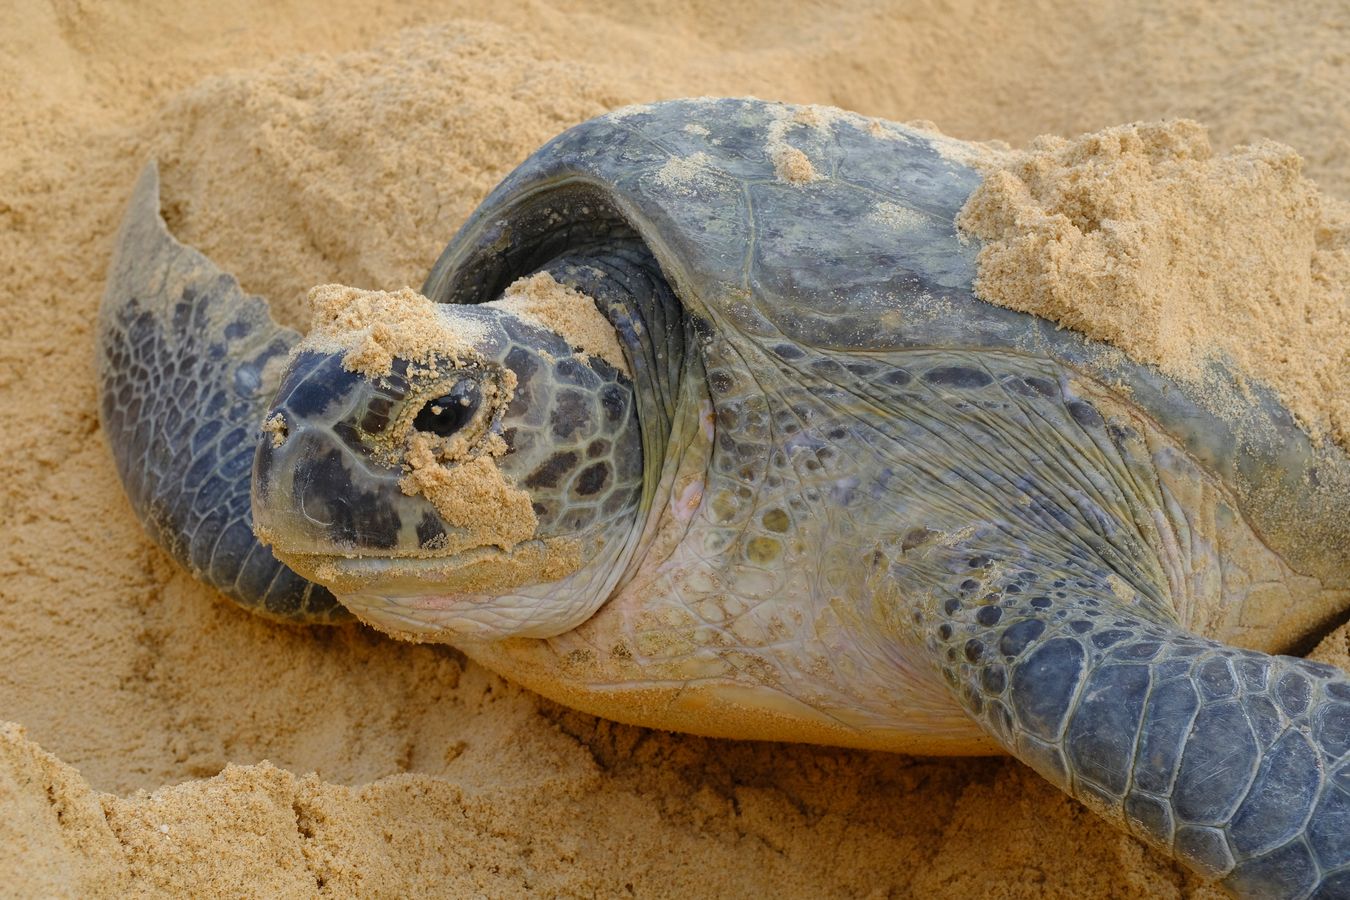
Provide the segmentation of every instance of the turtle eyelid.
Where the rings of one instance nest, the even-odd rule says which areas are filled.
[[[482,404],[482,392],[477,382],[470,378],[462,378],[446,392],[425,402],[414,418],[413,429],[443,437],[449,437],[458,433],[475,419]]]

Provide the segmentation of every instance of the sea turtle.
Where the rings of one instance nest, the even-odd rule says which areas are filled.
[[[960,141],[835,110],[743,100],[689,100],[624,109],[570,129],[534,154],[483,202],[438,260],[419,295],[321,289],[315,333],[302,341],[201,254],[174,241],[161,218],[154,165],[141,176],[119,237],[98,330],[102,422],[133,508],[156,540],[200,578],[264,615],[312,623],[355,617],[401,637],[450,643],[504,675],[563,703],[626,722],[716,736],[805,741],[923,753],[1010,753],[1120,826],[1242,895],[1350,896],[1350,679],[1333,667],[1279,655],[1350,608],[1350,457],[1307,437],[1273,393],[1216,361],[1197,388],[1037,317],[986,304],[972,292],[977,247],[959,236],[953,220],[980,179]],[[611,350],[589,345],[540,303],[496,300],[524,276],[602,318]]]

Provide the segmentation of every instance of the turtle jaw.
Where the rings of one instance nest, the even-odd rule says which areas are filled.
[[[373,627],[396,636],[418,640],[454,642],[458,638],[496,640],[512,637],[551,637],[573,629],[592,615],[605,601],[604,587],[590,583],[596,567],[582,567],[582,559],[604,553],[601,540],[551,537],[523,542],[508,550],[493,546],[479,546],[448,555],[425,557],[351,557],[327,554],[277,554],[298,572],[330,588],[353,614]]]

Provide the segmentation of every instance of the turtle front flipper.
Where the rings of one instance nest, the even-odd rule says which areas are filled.
[[[341,621],[349,616],[326,588],[306,581],[285,566],[253,535],[250,502],[251,469],[263,415],[289,351],[300,335],[273,322],[266,300],[245,294],[235,278],[223,272],[202,254],[172,238],[160,213],[158,168],[152,161],[140,176],[118,235],[99,317],[97,352],[101,420],[125,490],[140,521],[155,541],[194,575],[248,609],[276,619],[315,623]]]
[[[1333,667],[1295,658],[1248,651],[1196,636],[1145,615],[1110,582],[1087,569],[1053,569],[1024,554],[986,544],[972,554],[981,564],[972,591],[954,591],[944,604],[952,611],[930,630],[945,676],[964,706],[1008,750],[1059,787],[1144,840],[1243,897],[1350,896],[1350,679]]]
[[[1167,440],[1157,426],[1094,385],[1046,361],[986,353],[975,365],[910,371],[931,392],[904,412],[913,422],[889,456],[893,467],[909,462],[907,530],[882,550],[887,576],[906,601],[897,615],[908,641],[922,647],[965,710],[1010,752],[1092,809],[1243,897],[1350,897],[1350,678],[1331,666],[1236,647],[1193,634],[1187,625],[1238,620],[1255,585],[1311,591],[1316,580],[1295,574],[1256,538],[1224,496],[1221,483]],[[919,488],[935,476],[943,491]],[[1244,633],[1210,624],[1216,634]]]

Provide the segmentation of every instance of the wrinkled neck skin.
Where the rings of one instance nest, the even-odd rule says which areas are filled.
[[[369,624],[403,639],[445,641],[465,649],[511,637],[545,638],[572,630],[587,619],[631,578],[652,546],[652,521],[665,507],[653,503],[664,479],[669,480],[666,461],[674,421],[698,415],[697,396],[702,392],[701,369],[690,362],[686,321],[654,261],[641,246],[612,241],[603,247],[575,249],[542,268],[559,282],[592,297],[615,330],[633,379],[626,382],[641,438],[641,486],[632,503],[598,530],[581,538],[579,568],[564,578],[509,587],[509,572],[483,567],[484,590],[444,594],[428,593],[425,585],[410,588],[418,596],[396,595],[385,580],[377,589],[338,594],[345,605]],[[552,446],[558,456],[555,436],[532,421],[533,437],[525,434],[526,428],[508,429],[513,449],[500,459],[501,468],[516,484],[537,492],[544,466],[522,465],[521,445]],[[448,316],[472,312],[473,307],[447,307]]]
[[[705,419],[676,417],[672,448],[701,447],[682,471],[670,453],[660,491],[662,513],[640,565],[604,607],[572,633],[477,650],[474,656],[541,693],[609,718],[701,734],[798,740],[921,753],[991,752],[1002,743],[998,728],[984,726],[1007,701],[974,700],[976,690],[1017,689],[1013,670],[984,665],[1006,655],[998,643],[1021,618],[1054,616],[1052,636],[1068,628],[1085,646],[1112,631],[1108,608],[1149,623],[1148,629],[1190,630],[1272,650],[1286,633],[1287,612],[1271,619],[1252,601],[1277,591],[1297,591],[1326,611],[1343,600],[1294,572],[1264,545],[1226,499],[1222,485],[1179,450],[1175,441],[1110,391],[1050,361],[1015,353],[919,349],[895,354],[832,354],[773,340],[740,339],[729,323],[714,323],[697,345],[710,404]],[[1064,601],[1072,594],[1101,605],[1080,622]],[[1015,657],[1031,646],[1009,641]]]
[[[708,465],[709,449],[688,440],[689,432],[704,430],[710,406],[704,369],[690,322],[647,248],[639,240],[609,240],[602,246],[573,250],[544,267],[556,280],[594,298],[600,310],[613,325],[633,375],[635,397],[645,460],[642,498],[634,522],[631,551],[618,569],[607,598],[629,583],[641,567],[651,564],[652,545],[660,533],[671,540],[671,529],[660,527],[669,514],[668,498],[679,473],[702,474]],[[679,538],[683,537],[687,521],[675,523]]]

